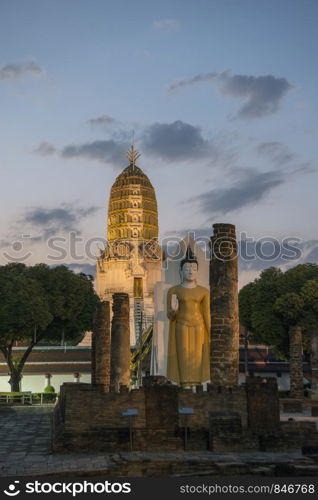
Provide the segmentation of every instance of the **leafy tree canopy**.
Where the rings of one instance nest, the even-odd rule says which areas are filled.
[[[239,296],[240,323],[249,331],[253,333],[254,340],[273,346],[277,354],[283,358],[288,357],[289,333],[290,326],[302,326],[304,350],[309,351],[311,333],[318,328],[318,265],[310,263],[296,266],[284,272],[274,267],[264,270],[258,278],[241,289]]]
[[[93,277],[83,274],[75,274],[65,266],[59,266],[52,268],[44,264],[28,267],[20,263],[12,263],[5,266],[0,266],[0,348],[8,364],[11,375],[11,380],[21,378],[21,374],[25,361],[35,345],[40,342],[58,343],[63,338],[68,341],[75,342],[80,339],[83,333],[92,328],[93,316],[98,299],[93,288]],[[14,358],[12,351],[15,341],[23,341],[28,344],[25,353],[19,358]]]

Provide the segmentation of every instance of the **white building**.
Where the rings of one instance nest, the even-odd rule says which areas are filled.
[[[155,191],[149,179],[143,171],[134,164],[139,155],[133,146],[127,154],[130,163],[116,179],[111,189],[108,210],[107,246],[101,253],[97,261],[96,276],[96,291],[101,299],[112,303],[112,295],[116,292],[124,292],[129,295],[130,307],[130,320],[131,346],[137,345],[143,330],[153,322],[154,312],[153,292],[155,283],[161,280],[161,250],[158,244],[158,212]]]

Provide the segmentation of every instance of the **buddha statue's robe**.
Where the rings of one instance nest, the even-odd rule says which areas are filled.
[[[191,386],[198,385],[210,379],[209,347],[210,329],[210,305],[209,290],[201,286],[190,288],[180,285],[169,288],[167,296],[167,315],[170,320],[169,327],[168,357],[167,364],[167,378],[183,386]],[[175,311],[172,307],[172,295],[176,295],[178,302],[178,309]]]

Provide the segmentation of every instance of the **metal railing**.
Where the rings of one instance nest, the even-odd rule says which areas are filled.
[[[24,405],[27,404],[32,405],[55,404],[57,400],[58,394],[56,393],[42,393],[22,392],[10,393],[2,392],[0,395],[0,405],[11,405],[17,403]]]

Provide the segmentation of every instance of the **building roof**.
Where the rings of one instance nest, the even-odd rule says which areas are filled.
[[[136,240],[143,241],[152,240],[158,238],[158,211],[155,191],[148,177],[139,167],[135,165],[135,155],[139,154],[133,149],[129,152],[130,164],[119,174],[111,188],[108,209],[108,226],[107,237],[108,241],[125,240],[125,241]]]
[[[118,175],[112,187],[114,188],[117,187],[126,186],[129,184],[142,184],[152,188],[153,190],[153,187],[148,177],[138,166],[134,165],[129,165]],[[139,181],[144,181],[143,183]]]

